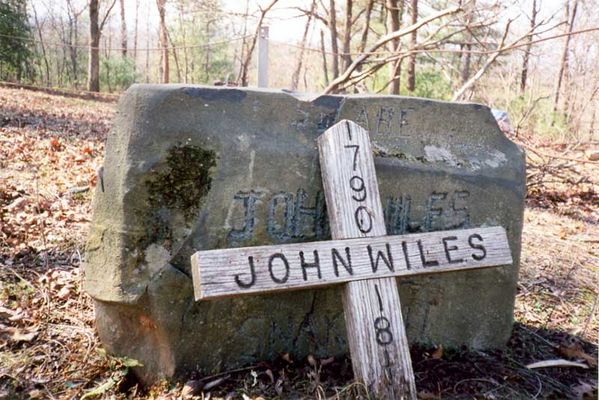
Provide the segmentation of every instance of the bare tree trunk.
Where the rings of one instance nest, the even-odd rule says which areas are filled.
[[[79,15],[84,11],[76,12],[72,4],[71,0],[67,0],[67,14],[69,22],[68,47],[71,66],[72,83],[77,83],[78,73],[77,47],[75,45],[78,40],[78,21]]]
[[[150,45],[150,11],[149,6],[146,10],[146,40],[145,63],[145,77],[146,83],[149,83],[150,77],[149,79],[150,63],[150,53],[149,49]]]
[[[170,44],[173,49],[172,52],[175,63],[177,75],[177,80],[179,83],[182,82],[181,68],[180,67],[177,51],[176,47],[170,35],[171,34],[167,32],[167,34]]]
[[[49,87],[50,81],[50,69],[45,47],[42,33],[41,28],[35,7],[32,2],[32,7],[34,14],[34,19],[38,33],[39,40],[45,67],[45,85]]]
[[[135,12],[134,33],[133,53],[133,57],[136,65],[137,57],[138,35],[138,22],[139,4],[140,0],[136,0]]]
[[[328,68],[327,65],[326,54],[325,45],[324,34],[323,30],[320,30],[320,39],[321,49],[323,64],[323,70],[325,82],[325,86],[328,86],[329,84]]]
[[[523,62],[521,74],[520,85],[520,91],[523,95],[524,91],[525,93],[528,74],[528,70],[530,54],[531,50],[533,37],[533,32],[528,37],[526,46],[523,58]],[[532,11],[530,21],[530,25],[531,31],[533,31],[536,25],[536,18],[538,10],[537,11],[536,0],[533,0],[532,7]]]
[[[353,0],[346,0],[346,10],[344,30],[343,47],[343,53],[344,53],[342,57],[343,61],[343,70],[347,69],[351,64],[352,61],[350,52],[351,50],[351,38],[352,18],[352,14]]]
[[[106,44],[106,37],[104,40],[105,55],[104,55],[106,60],[110,59],[111,54],[112,42],[112,30],[108,30],[108,41]],[[111,83],[110,74],[110,63],[105,63],[106,78],[106,82],[108,86],[108,91],[111,92],[113,91]]]
[[[364,52],[367,44],[369,29],[370,31],[370,22],[373,8],[374,4],[374,0],[368,0],[365,16],[365,23],[364,27],[362,31],[360,43],[359,52]]]
[[[373,7],[374,7],[374,0],[368,0],[365,13],[365,19],[364,26],[362,30],[358,52],[362,54],[365,50],[368,40],[368,34],[370,29],[370,25]],[[360,72],[362,69],[362,65],[359,65],[356,69],[357,72]],[[358,91],[358,89],[356,86],[355,90]],[[364,87],[364,92],[367,89]]]
[[[244,55],[248,47],[249,47],[248,42],[246,37],[248,28],[249,4],[249,0],[245,0],[245,8],[243,28],[241,49],[239,58],[240,64],[239,71],[236,84],[239,84],[242,74],[243,76],[244,62]]]
[[[465,22],[466,30],[465,39],[465,43],[461,47],[462,52],[461,57],[461,62],[462,66],[461,73],[461,85],[464,85],[468,81],[470,77],[471,55],[473,35],[471,30],[471,26],[473,21],[473,15],[475,8],[475,1],[472,1],[469,5],[468,10],[465,17],[466,18]]]
[[[179,24],[183,38],[183,42],[187,44],[187,30],[185,27],[183,15],[184,12],[182,4],[178,9],[178,14]],[[189,71],[188,48],[186,45],[183,49],[184,78],[184,83],[188,83],[189,77]],[[192,14],[192,26],[195,26],[195,14]]]
[[[161,79],[161,83],[169,83],[169,62],[168,39],[165,18],[165,6],[166,0],[156,0],[159,16],[160,37],[161,57],[160,71]]]
[[[300,51],[297,59],[295,68],[292,77],[291,86],[291,90],[297,90],[298,84],[304,57],[306,43],[310,25],[311,21],[316,5],[316,0],[313,0],[303,34],[302,38]]]
[[[323,90],[323,94],[333,93],[341,87],[351,81],[352,74],[360,64],[362,64],[375,52],[381,47],[386,46],[390,42],[396,38],[405,36],[418,29],[434,21],[449,15],[455,14],[462,9],[458,6],[445,9],[427,17],[414,24],[394,32],[389,33],[384,35],[373,44],[362,54],[357,57],[352,63],[349,68],[344,71],[339,77],[334,80]],[[385,65],[385,62],[380,62],[374,67],[370,68],[371,72]]]
[[[573,107],[573,103],[571,104],[573,93],[577,91],[572,87],[572,70],[570,66],[569,56],[566,61],[564,72],[564,83],[563,87],[565,92],[564,101],[562,112],[564,114],[567,124],[571,125],[572,121],[572,117],[574,112]],[[577,13],[578,0],[576,1],[573,8],[571,20],[569,27],[569,32],[568,38],[572,36],[570,35],[574,29],[575,20]],[[575,131],[574,133],[578,133],[578,127],[574,127]],[[579,76],[585,74],[580,70]]]
[[[89,3],[90,30],[89,49],[88,72],[88,78],[87,87],[89,91],[95,92],[99,92],[100,88],[99,81],[99,50],[100,34],[101,34],[98,20],[99,18],[99,7],[98,0],[90,0]]]
[[[120,5],[121,27],[121,51],[122,57],[126,57],[127,55],[127,31],[125,13],[124,0],[120,0]]]
[[[88,79],[87,86],[89,91],[95,92],[99,92],[100,88],[99,79],[99,46],[102,29],[110,13],[116,2],[116,0],[113,1],[107,10],[101,22],[99,22],[99,7],[98,0],[89,0],[90,31],[89,46],[88,73]]]
[[[331,37],[332,61],[332,68],[333,80],[337,78],[339,74],[339,59],[338,38],[338,34],[337,29],[335,0],[330,0],[329,5],[329,11],[330,15],[329,20],[329,26]]]
[[[209,46],[206,47],[205,56],[205,63],[204,68],[205,78],[206,82],[209,82],[209,74],[210,60],[210,56],[211,50]],[[210,42],[210,23],[213,21],[209,20],[206,23],[206,40],[207,46]]]
[[[553,111],[554,115],[557,112],[559,104],[560,92],[564,74],[568,66],[568,58],[569,46],[571,37],[570,33],[572,32],[578,4],[578,0],[574,0],[572,10],[572,14],[571,19],[569,15],[570,7],[569,0],[567,0],[567,3],[565,11],[566,13],[566,30],[568,34],[565,39],[565,42],[561,60],[559,74],[558,72],[557,82],[554,94]],[[554,116],[551,125],[554,125],[555,121],[555,117]]]
[[[412,53],[409,57],[408,63],[407,78],[407,88],[409,92],[414,92],[416,84],[415,80],[416,58],[416,53]],[[412,25],[416,24],[418,19],[418,0],[411,0],[411,21]],[[413,49],[416,47],[417,41],[417,32],[415,29],[411,34],[411,41],[410,48]]]
[[[386,5],[387,11],[388,27],[389,31],[394,32],[399,30],[401,26],[401,21],[404,5],[404,0],[387,0]],[[396,61],[389,64],[390,71],[389,69],[391,83],[389,91],[390,94],[400,94],[401,74],[401,64],[402,60],[401,58]],[[399,37],[391,41],[391,51],[395,53],[400,50],[401,42]]]
[[[461,53],[461,60],[462,68],[460,74],[461,85],[464,85],[468,80],[470,76],[471,56],[471,52],[472,46],[470,43],[466,43],[461,46],[462,55]],[[467,36],[465,41],[469,42],[471,39],[471,37]]]
[[[509,48],[520,41],[523,37],[515,39],[511,44],[507,45],[505,43],[506,38],[509,33],[510,26],[513,20],[508,20],[502,37],[494,53],[492,53],[481,68],[466,82],[457,90],[454,93],[451,101],[459,101],[464,95],[484,74],[500,55]]]

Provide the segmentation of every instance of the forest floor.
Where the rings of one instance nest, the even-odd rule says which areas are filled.
[[[288,353],[245,369],[212,376],[191,375],[182,382],[162,382],[150,388],[141,388],[131,371],[137,361],[107,355],[97,337],[91,298],[80,290],[85,239],[91,216],[91,200],[96,181],[96,169],[102,164],[105,140],[115,108],[114,97],[87,98],[5,87],[0,87],[0,398],[136,398],[140,399],[217,398],[368,398],[363,386],[353,383],[349,359],[295,359]],[[524,224],[522,258],[513,333],[506,350],[486,352],[454,349],[412,347],[412,357],[420,399],[488,399],[597,398],[597,345],[599,337],[597,314],[599,253],[599,164],[590,160],[589,151],[599,152],[599,143],[555,143],[539,137],[521,136],[516,140],[529,150],[529,192]],[[530,363],[558,359],[576,363],[540,368],[527,368]]]

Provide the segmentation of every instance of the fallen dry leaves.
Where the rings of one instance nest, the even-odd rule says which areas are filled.
[[[104,141],[114,105],[21,90],[0,88],[0,398],[75,398],[94,385],[95,378],[108,374],[109,358],[97,352],[99,345],[94,329],[91,299],[80,291],[80,266],[83,256],[83,242],[90,218],[90,201],[95,182],[95,172],[103,160]]]
[[[80,267],[85,255],[83,248],[91,211],[91,198],[96,182],[96,170],[102,164],[104,142],[116,104],[0,87],[0,398],[123,398],[150,399],[211,398],[215,399],[304,398],[366,398],[367,394],[363,386],[352,381],[351,362],[347,359],[309,357],[298,361],[291,353],[283,353],[275,360],[266,360],[258,365],[213,376],[203,376],[195,372],[181,383],[162,382],[151,388],[141,389],[128,371],[137,364],[134,360],[110,357],[102,350],[94,328],[92,301],[80,288]],[[483,352],[437,347],[411,349],[420,397],[429,399],[466,398],[565,398],[596,398],[596,344],[599,339],[599,326],[596,318],[599,204],[589,176],[599,179],[595,165],[569,165],[567,179],[582,182],[572,188],[562,182],[549,187],[548,174],[535,177],[540,189],[533,192],[525,216],[521,276],[516,304],[516,326],[506,352]],[[527,363],[558,358],[587,364],[591,368],[544,368],[542,374],[526,368]],[[582,157],[583,148],[577,148],[575,158]]]

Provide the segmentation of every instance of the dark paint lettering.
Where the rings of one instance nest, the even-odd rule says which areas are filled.
[[[383,353],[384,355],[384,362],[381,362],[381,366],[384,368],[388,368],[392,366],[391,360],[390,359],[389,354],[387,349],[385,349]]]
[[[473,242],[473,239],[475,239],[482,243],[483,242],[483,238],[478,234],[473,234],[469,236],[468,240],[468,244],[469,244],[471,248],[476,249],[482,251],[481,255],[472,253],[472,258],[477,261],[481,261],[482,260],[486,257],[487,253],[486,249],[482,244],[478,244]]]
[[[391,331],[391,327],[390,322],[386,317],[382,316],[375,319],[374,324],[376,335],[376,341],[379,345],[384,346],[388,345],[388,344],[392,343],[393,339],[393,335]]]
[[[319,133],[323,132],[331,126],[332,126],[335,121],[336,117],[336,112],[334,113],[320,113],[318,122],[317,123],[317,128]]]
[[[330,237],[330,229],[327,212],[326,205],[326,201],[325,197],[324,192],[318,191],[316,195],[316,208],[315,227],[314,231],[315,233],[315,237],[321,239],[325,238]]]
[[[408,254],[407,242],[406,241],[402,241],[402,249],[404,256],[404,257],[406,264],[406,269],[410,271],[411,267]]]
[[[408,124],[406,117],[409,112],[413,111],[413,109],[400,109],[399,114],[399,136],[402,137],[410,137],[408,136],[403,134],[403,130],[402,128]]]
[[[425,252],[423,248],[422,242],[423,241],[419,240],[417,242],[419,250],[419,252],[423,267],[428,267],[435,266],[439,265],[438,261],[434,260],[427,260],[425,256]]]
[[[344,260],[339,253],[337,249],[332,248],[332,258],[334,269],[335,274],[338,278],[339,274],[339,261],[350,275],[353,275],[353,268],[351,262],[350,247],[345,248],[346,259]]]
[[[316,268],[319,280],[320,278],[321,280],[321,273],[319,261],[319,256],[317,250],[313,250],[314,258],[314,262],[312,263],[306,263],[303,250],[299,252],[300,260],[303,276],[304,281],[308,280],[306,268]]]
[[[279,241],[284,241],[288,240],[292,237],[293,229],[294,205],[293,196],[291,193],[281,192],[274,195],[271,199],[268,206],[267,231],[270,237]],[[283,205],[283,224],[282,226],[277,223],[277,210],[281,207],[278,205]]]
[[[250,268],[250,272],[251,280],[247,283],[241,281],[239,274],[238,273],[235,277],[235,281],[239,287],[246,289],[251,287],[255,284],[256,276],[253,256],[249,256],[248,259],[248,263]]]
[[[433,228],[433,222],[441,216],[443,212],[443,208],[438,206],[438,202],[445,200],[447,196],[447,192],[440,192],[442,193],[433,192],[427,200],[426,211],[424,222],[424,227],[425,231],[431,231]]]
[[[348,135],[348,140],[351,141],[353,140],[351,131],[349,123],[346,119],[345,121],[345,125],[346,131]]]
[[[259,229],[264,229],[270,239],[277,243],[288,242],[297,239],[326,239],[330,237],[330,229],[327,214],[325,197],[323,191],[317,191],[313,201],[303,188],[299,188],[296,193],[286,192],[276,192],[268,199],[264,199],[265,193],[254,190],[237,192],[233,200],[241,203],[241,207],[234,205],[243,211],[243,226],[235,225],[227,234],[227,244],[234,245],[253,239]],[[470,217],[468,207],[470,193],[464,189],[453,192],[434,192],[426,199],[424,218],[414,221],[411,214],[414,208],[410,195],[399,195],[395,197],[387,197],[384,214],[388,234],[393,235],[447,229],[470,227]],[[355,222],[363,233],[368,233],[371,229],[372,218],[366,207],[355,210]],[[348,182],[355,193],[353,197],[356,201],[365,200],[366,190],[362,188],[362,180],[358,176]],[[257,224],[263,221],[266,226],[261,227]]]
[[[377,298],[379,305],[379,310],[381,313],[385,310],[384,309],[381,296],[379,291],[378,286],[379,285],[375,284],[375,290],[377,297]]]
[[[393,119],[394,111],[393,107],[380,107],[377,117],[377,134],[388,134],[392,133],[391,130],[391,124]]]
[[[467,200],[470,196],[469,192],[465,190],[460,191],[455,191],[452,197],[451,206],[454,212],[457,223],[451,227],[460,228],[469,226],[470,221],[470,217],[467,205]]]
[[[368,114],[366,108],[363,107],[360,111],[356,120],[355,120],[357,124],[358,124],[367,130],[369,130],[369,125]]]
[[[293,238],[305,238],[310,236],[306,234],[316,232],[316,237],[320,238],[319,233],[322,233],[326,229],[322,225],[324,216],[326,216],[326,212],[324,196],[321,192],[317,193],[314,207],[307,207],[306,202],[308,195],[304,189],[300,188],[297,192],[292,227],[293,225]],[[305,220],[308,218],[312,219],[312,223],[310,224]]]
[[[379,264],[379,260],[381,259],[391,272],[394,272],[394,268],[393,259],[389,243],[386,243],[387,257],[383,254],[383,252],[379,250],[377,251],[376,260],[373,258],[373,254],[372,247],[368,244],[367,248],[371,263],[373,273],[377,272]]]
[[[447,261],[451,264],[457,263],[461,263],[464,261],[462,258],[458,259],[452,259],[451,256],[450,252],[453,251],[458,250],[458,247],[454,245],[455,246],[448,246],[448,242],[457,240],[457,236],[448,236],[450,237],[446,237],[442,238],[442,240]]]
[[[359,176],[352,176],[352,177],[349,182],[350,186],[353,191],[358,193],[362,193],[362,195],[358,197],[354,195],[352,195],[352,197],[355,201],[360,202],[364,201],[367,197],[367,193],[365,187],[365,185],[363,179]]]
[[[367,207],[363,206],[359,206],[356,210],[354,215],[356,223],[360,232],[365,233],[369,233],[372,229],[372,216]]]
[[[345,145],[345,148],[352,148],[354,149],[353,162],[353,171],[355,171],[357,166],[358,155],[359,149],[359,145]],[[352,135],[351,134],[350,131],[348,128],[348,134]],[[351,136],[349,140],[351,141]]]
[[[271,255],[268,262],[270,275],[273,282],[280,284],[286,283],[288,279],[290,271],[289,264],[287,258],[281,253],[276,253]],[[273,263],[276,258],[280,259],[282,261],[285,268],[285,274],[283,278],[278,278],[274,275],[273,268]]]
[[[256,202],[261,195],[259,193],[252,191],[247,192],[239,192],[234,196],[234,200],[239,200],[243,201],[244,211],[244,226],[240,229],[232,229],[228,234],[228,241],[231,242],[250,239],[253,235],[254,231],[255,221]]]
[[[408,195],[401,195],[396,198],[387,197],[386,207],[384,212],[388,234],[394,235],[403,234],[408,232],[409,221],[411,205],[411,197]]]

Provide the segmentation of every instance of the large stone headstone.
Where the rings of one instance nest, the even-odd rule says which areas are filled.
[[[281,352],[326,356],[347,353],[347,348],[339,288],[324,289],[202,302],[194,302],[189,257],[198,250],[329,239],[329,234],[315,138],[338,119],[350,119],[370,130],[388,234],[500,225],[506,228],[515,265],[495,269],[460,272],[400,279],[400,293],[409,339],[418,342],[484,348],[503,346],[510,335],[518,269],[525,185],[523,152],[500,132],[488,107],[472,104],[457,104],[391,96],[323,96],[312,100],[284,92],[172,85],[136,85],[121,98],[115,125],[108,139],[103,178],[96,191],[93,222],[87,250],[85,288],[95,300],[99,335],[109,351],[141,360],[145,367],[139,372],[146,381],[192,369],[210,372],[272,358]]]

